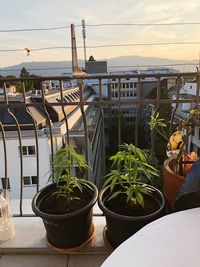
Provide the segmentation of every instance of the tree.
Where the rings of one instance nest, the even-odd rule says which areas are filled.
[[[31,77],[30,73],[27,71],[25,67],[23,67],[20,74],[20,78],[26,81],[24,81],[25,85],[25,90],[26,92],[32,90],[33,88],[33,81],[29,80],[26,80],[26,79]]]
[[[89,58],[89,61],[96,61],[93,56],[92,54]]]

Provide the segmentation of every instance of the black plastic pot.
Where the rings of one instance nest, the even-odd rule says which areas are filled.
[[[165,200],[163,195],[162,192],[155,188],[151,186],[148,186],[154,189],[153,193],[152,194],[152,198],[156,199],[159,204],[160,208],[158,210],[151,214],[143,216],[136,216],[138,217],[131,216],[127,216],[115,213],[107,208],[104,203],[109,196],[110,191],[110,187],[108,186],[106,187],[100,191],[98,201],[99,206],[102,211],[103,211],[106,218],[106,238],[110,245],[111,245],[114,249],[144,226],[149,223],[157,219],[165,214]]]
[[[98,195],[98,191],[95,185],[90,182],[88,182],[92,189],[86,187],[84,190],[88,190],[91,194],[91,201],[87,205],[80,209],[71,213],[59,215],[48,214],[41,211],[40,208],[42,202],[50,193],[55,191],[56,183],[54,183],[45,187],[37,193],[34,197],[32,201],[32,208],[35,214],[43,219],[44,225],[46,229],[46,234],[48,242],[54,246],[58,248],[73,248],[79,246],[88,240],[91,236],[93,232],[93,222],[92,224],[93,207],[97,199]]]

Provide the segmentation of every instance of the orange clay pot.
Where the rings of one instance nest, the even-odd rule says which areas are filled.
[[[175,159],[166,159],[164,163],[164,170],[163,168],[164,177],[163,192],[167,201],[170,206],[174,206],[173,205],[176,199],[178,193],[183,183],[188,172],[191,168],[193,163],[189,164],[183,164],[182,168],[183,172],[183,175],[179,175],[178,173],[177,160]],[[194,161],[197,159],[197,155],[194,151],[189,154],[185,154],[182,156],[182,160],[185,161]]]
[[[185,177],[180,175],[176,173],[177,162],[176,159],[166,159],[164,163],[164,167],[163,172],[164,176],[163,191],[165,197],[168,204],[172,207],[176,199],[176,197],[185,179]]]
[[[197,160],[197,154],[194,152],[189,153],[191,154],[184,154],[182,158],[183,161],[193,161]],[[186,176],[188,172],[191,168],[193,164],[193,163],[189,164],[183,164],[183,176]]]

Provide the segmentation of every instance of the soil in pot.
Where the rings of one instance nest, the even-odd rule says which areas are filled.
[[[160,204],[157,199],[153,198],[152,196],[144,195],[144,204],[145,202],[144,208],[140,205],[137,203],[136,205],[132,205],[126,201],[126,196],[124,195],[119,195],[113,199],[109,201],[105,201],[105,206],[110,210],[118,214],[128,216],[143,216],[151,214],[158,210],[160,208]]]
[[[89,191],[85,190],[84,190],[81,192],[77,189],[74,190],[74,197],[76,198],[70,201],[70,206],[68,207],[65,197],[61,196],[58,197],[57,195],[51,193],[51,194],[44,199],[43,200],[40,205],[40,210],[45,213],[57,215],[70,213],[80,209],[85,206],[91,201],[92,197],[91,193]]]

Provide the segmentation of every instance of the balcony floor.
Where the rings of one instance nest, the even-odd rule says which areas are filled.
[[[93,255],[2,255],[0,259],[0,267],[54,267],[97,267],[101,266],[101,265],[107,257],[109,255],[103,254],[95,254]]]

